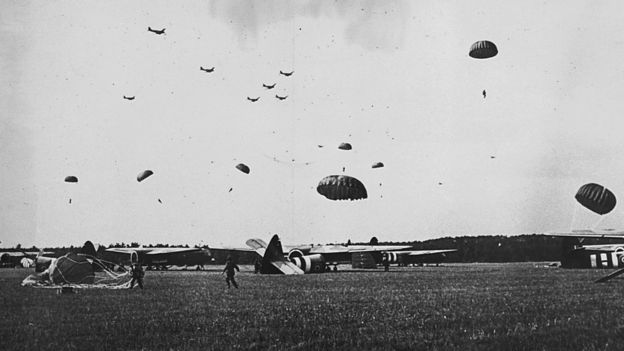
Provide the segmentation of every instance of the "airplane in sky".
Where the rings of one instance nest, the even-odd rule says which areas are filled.
[[[332,264],[337,271],[337,265],[343,263],[350,263],[359,268],[374,268],[385,259],[390,263],[407,262],[418,257],[424,260],[434,261],[436,256],[439,263],[447,253],[456,251],[455,249],[443,250],[407,250],[412,246],[399,245],[316,245],[282,246],[278,235],[274,235],[268,245],[261,239],[250,239],[245,243],[257,252],[262,258],[262,264],[261,273],[274,274],[290,274],[319,273],[328,271]],[[287,252],[283,251],[286,246]]]
[[[585,229],[581,230],[573,230],[569,232],[562,232],[546,233],[550,236],[563,237],[561,265],[562,268],[582,268],[617,269],[616,271],[595,281],[598,282],[605,282],[621,274],[624,274],[624,231],[617,231],[612,229],[596,230]],[[616,239],[623,240],[622,244],[607,244],[583,245],[583,240],[588,238],[597,239]]]

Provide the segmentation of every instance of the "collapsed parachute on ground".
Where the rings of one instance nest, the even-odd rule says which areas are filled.
[[[137,175],[137,181],[140,182],[144,180],[154,174],[153,173],[151,170],[146,170]]]
[[[498,54],[498,50],[495,44],[486,40],[478,41],[471,45],[469,52],[469,56],[473,58],[480,59],[485,59],[493,57]]]
[[[249,174],[250,172],[250,168],[246,165],[241,163],[237,165],[236,164],[236,168],[240,171],[244,173]]]
[[[367,192],[365,186],[357,179],[353,177],[342,175],[331,175],[323,178],[319,183],[317,187],[318,193],[331,200],[352,200],[367,199]]]
[[[76,254],[70,253],[58,258],[55,263],[53,270],[49,271],[50,280],[55,284],[69,284],[73,283],[78,284],[94,284],[94,270],[92,264],[84,256],[80,256]]]
[[[601,215],[609,213],[616,205],[616,197],[611,191],[601,185],[593,183],[589,183],[580,187],[574,198],[582,205],[592,211]]]
[[[351,150],[352,148],[351,144],[347,143],[341,143],[338,148],[342,150]]]
[[[68,176],[66,177],[65,177],[64,181],[67,182],[72,183],[76,183],[78,182],[78,178],[74,176]]]
[[[380,168],[384,167],[384,164],[381,162],[377,162],[373,164],[372,167],[373,168]]]
[[[116,273],[112,271],[103,263],[99,260],[87,255],[80,255],[73,253],[69,253],[56,259],[52,259],[47,269],[40,273],[30,275],[22,281],[22,286],[26,286],[55,288],[63,286],[70,286],[78,288],[103,288],[116,289],[129,287],[130,281],[130,277],[128,272],[120,273]]]

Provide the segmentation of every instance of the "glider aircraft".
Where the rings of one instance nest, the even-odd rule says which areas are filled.
[[[548,233],[551,236],[563,237],[561,265],[562,268],[587,268],[610,269],[617,269],[616,271],[595,281],[598,282],[605,282],[619,275],[624,274],[624,231],[606,230],[574,230],[570,232]],[[616,239],[623,240],[622,244],[609,244],[583,245],[582,243],[585,238],[604,239]]]
[[[148,270],[155,269],[165,270],[170,266],[196,266],[196,270],[204,270],[204,265],[211,264],[223,264],[228,256],[233,257],[238,263],[245,264],[251,264],[255,258],[256,254],[252,250],[244,248],[200,248],[196,247],[186,248],[158,247],[150,247],[100,248],[96,251],[92,243],[87,241],[82,252],[107,262],[119,265],[128,265],[136,263],[146,266]],[[94,249],[89,249],[90,245]]]
[[[33,251],[5,251],[0,253],[0,267],[11,267],[11,268],[20,266],[26,268],[33,266],[37,257],[44,255],[53,255],[55,252]]]
[[[212,263],[212,257],[210,250],[202,248],[152,248],[139,247],[135,248],[108,248],[100,251],[97,257],[105,261],[111,262],[122,265],[127,265],[137,263],[147,266],[147,270],[156,269],[166,270],[168,266],[174,265],[179,266],[197,266],[197,270],[203,269],[204,264]]]
[[[585,229],[583,230],[572,230],[571,232],[555,233],[547,233],[552,236],[564,237],[562,248],[563,250],[561,264],[562,268],[619,268],[614,272],[596,281],[597,282],[605,282],[621,274],[624,274],[624,244],[581,245],[584,238],[612,239],[624,239],[624,231],[606,230],[597,230]],[[615,195],[607,188],[599,184],[593,183],[589,183],[580,187],[575,196],[575,198],[580,205],[600,216],[607,214],[615,208],[617,201]]]
[[[412,246],[392,245],[322,245],[314,246],[310,245],[292,246],[286,246],[287,254],[285,252],[278,235],[274,235],[268,245],[261,239],[249,239],[246,243],[262,257],[262,266],[261,273],[272,274],[290,274],[319,273],[329,271],[329,267],[333,265],[333,270],[337,271],[337,265],[343,263],[350,263],[359,268],[374,268],[385,259],[390,263],[398,263],[427,262],[439,262],[446,257],[447,253],[456,251],[455,249],[443,250],[407,250]]]

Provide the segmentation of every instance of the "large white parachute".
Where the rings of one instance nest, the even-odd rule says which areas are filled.
[[[69,253],[61,257],[52,260],[48,268],[42,272],[30,275],[22,281],[22,286],[30,286],[38,288],[56,288],[70,286],[74,288],[93,289],[120,289],[129,287],[131,278],[129,272],[116,273],[109,269],[105,263],[89,255],[80,255],[73,253]]]

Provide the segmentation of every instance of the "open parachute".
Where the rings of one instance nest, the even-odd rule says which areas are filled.
[[[130,287],[130,272],[116,273],[111,270],[101,261],[88,255],[81,255],[73,253],[69,253],[61,257],[51,260],[48,268],[40,273],[32,274],[23,280],[22,286],[27,286],[49,288],[57,288],[63,286],[69,286],[77,288],[95,288],[118,289]]]
[[[69,176],[65,177],[64,181],[70,183],[76,183],[78,182],[78,178],[75,176]]]
[[[349,143],[341,143],[338,147],[338,149],[345,150],[352,150],[352,145]]]
[[[249,174],[250,172],[250,168],[246,165],[242,163],[240,163],[236,165],[235,168],[244,173]]]
[[[485,59],[493,57],[498,54],[498,50],[496,46],[493,42],[485,40],[481,40],[483,41],[478,41],[472,44],[469,51],[469,56],[473,58],[480,59]]]
[[[593,183],[589,183],[580,187],[575,197],[575,198],[581,205],[598,214],[603,215],[609,213],[616,205],[616,197],[610,190],[598,184]]]
[[[140,182],[141,182],[147,178],[154,174],[153,171],[149,170],[144,170],[146,171],[143,171],[137,175],[137,181]]]
[[[367,199],[367,192],[365,187],[362,182],[357,179],[356,178],[344,175],[331,175],[323,178],[319,183],[317,187],[318,193],[331,200],[352,200]]]

